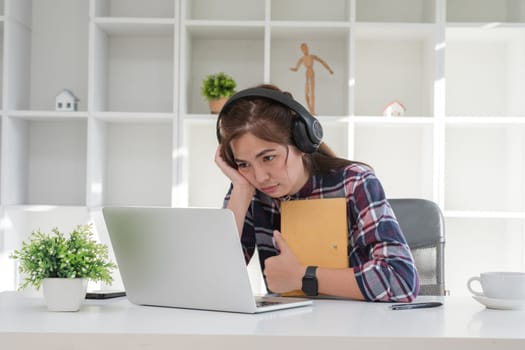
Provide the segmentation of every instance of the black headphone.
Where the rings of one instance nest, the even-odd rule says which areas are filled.
[[[228,100],[221,110],[217,119],[217,124],[216,129],[218,142],[221,143],[220,130],[220,119],[223,113],[229,109],[235,102],[241,99],[248,99],[262,97],[277,102],[289,108],[295,112],[297,116],[293,121],[292,130],[292,139],[296,147],[303,152],[308,153],[314,153],[319,147],[322,141],[323,133],[322,127],[319,121],[308,112],[302,105],[286,94],[279,91],[266,88],[248,88],[237,93]]]

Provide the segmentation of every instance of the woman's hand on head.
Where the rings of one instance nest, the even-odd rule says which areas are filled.
[[[221,151],[222,145],[218,145],[215,155],[215,162],[219,168],[230,180],[234,185],[245,186],[249,186],[253,187],[243,175],[236,169],[232,167],[225,161],[221,155]]]
[[[221,151],[222,145],[218,145],[215,155],[215,162],[220,169],[230,180],[233,186],[227,206],[227,208],[233,211],[236,221],[239,237],[242,237],[245,217],[250,203],[255,192],[255,187],[236,169],[232,167],[225,161],[221,155]]]

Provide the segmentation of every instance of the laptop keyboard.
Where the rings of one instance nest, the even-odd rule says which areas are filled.
[[[259,307],[270,306],[274,305],[281,304],[280,302],[276,301],[260,300],[256,300],[256,306]]]

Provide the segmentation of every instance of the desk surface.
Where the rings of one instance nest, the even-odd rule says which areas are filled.
[[[315,300],[313,306],[254,315],[180,309],[138,306],[132,304],[125,298],[105,300],[85,300],[80,312],[68,313],[48,312],[42,298],[26,298],[15,292],[0,293],[0,344],[19,349],[31,348],[46,349],[68,348],[81,349],[151,349],[174,348],[222,348],[271,349],[286,348],[319,350],[328,347],[387,346],[391,348],[460,349],[525,349],[525,310],[517,311],[488,310],[470,297],[419,298],[421,300],[443,300],[444,306],[438,308],[391,311],[388,303],[373,303],[337,300]]]

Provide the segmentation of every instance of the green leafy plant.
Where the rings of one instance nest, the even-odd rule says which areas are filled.
[[[204,80],[203,79],[201,92],[203,96],[209,99],[227,98],[235,94],[236,83],[234,79],[230,76],[222,72],[218,72],[220,73],[208,75]]]
[[[109,260],[107,245],[96,242],[92,230],[92,224],[87,225],[79,225],[67,236],[56,228],[52,229],[52,234],[47,234],[38,230],[31,233],[28,242],[24,241],[20,250],[15,250],[9,257],[20,261],[19,272],[28,274],[19,288],[25,288],[31,285],[39,289],[44,278],[82,278],[94,281],[101,281],[111,284],[112,280],[111,272],[117,265]]]

